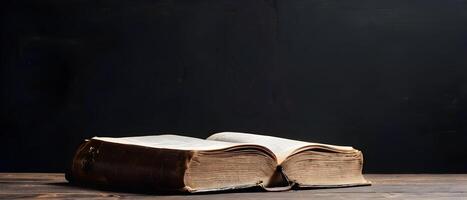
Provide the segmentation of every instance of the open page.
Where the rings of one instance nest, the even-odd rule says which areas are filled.
[[[220,132],[222,133],[217,133],[207,138],[207,140],[215,141],[219,141],[239,143],[252,143],[260,145],[265,147],[271,150],[276,156],[279,164],[283,161],[290,155],[294,153],[298,152],[304,149],[316,147],[317,148],[322,148],[330,150],[339,151],[353,151],[354,149],[348,146],[340,146],[332,145],[317,143],[306,142],[276,137],[245,133],[229,132]]]
[[[229,148],[239,146],[244,145],[243,144],[221,141],[207,140],[190,137],[175,135],[153,135],[151,136],[122,137],[118,138],[110,137],[93,137],[92,140],[98,140],[115,143],[143,146],[148,147],[169,149],[186,150],[215,150]],[[245,146],[249,144],[244,144]]]

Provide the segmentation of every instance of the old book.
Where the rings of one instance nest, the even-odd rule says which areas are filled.
[[[307,142],[254,134],[227,132],[213,134],[208,139],[203,139],[174,135],[165,135],[130,137],[115,138],[109,137],[94,137],[84,142],[78,149],[73,159],[71,167],[66,177],[71,183],[88,184],[137,190],[200,192],[227,190],[254,187],[261,187],[269,191],[287,190],[291,188],[355,186],[371,184],[362,176],[363,157],[360,151],[350,147]]]

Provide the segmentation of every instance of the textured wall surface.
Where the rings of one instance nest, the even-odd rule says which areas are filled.
[[[429,0],[419,1],[385,0],[381,1],[289,0],[79,0],[47,0],[35,1],[2,1],[0,5],[1,113],[0,171],[64,171],[75,148],[83,139],[95,136],[122,136],[167,133],[175,133],[204,138],[217,131],[238,131],[260,133],[303,140],[355,146],[365,152],[365,172],[467,172],[467,17],[467,0]]]

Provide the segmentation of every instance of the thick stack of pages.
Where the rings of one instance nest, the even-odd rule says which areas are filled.
[[[287,190],[293,187],[297,188],[314,187],[337,187],[346,186],[369,185],[362,175],[363,157],[361,152],[351,147],[305,142],[275,137],[243,133],[224,132],[211,135],[207,140],[175,135],[166,135],[131,137],[116,138],[106,137],[95,137],[84,142],[77,151],[73,159],[71,169],[67,174],[67,179],[73,183],[156,191],[175,191],[196,192],[215,191],[254,187],[259,186],[272,191]]]

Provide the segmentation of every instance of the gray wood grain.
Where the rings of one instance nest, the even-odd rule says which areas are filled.
[[[195,199],[230,199],[232,200],[243,199],[253,200],[258,199],[438,199],[460,199],[467,200],[467,174],[419,174],[415,175],[407,174],[370,174],[364,176],[374,183],[372,186],[360,187],[304,190],[297,190],[285,192],[258,192],[250,191],[208,194],[180,195],[162,195],[118,192],[79,187],[68,185],[62,174],[50,173],[0,173],[0,199],[163,199],[172,200]]]

